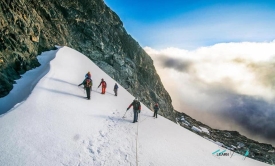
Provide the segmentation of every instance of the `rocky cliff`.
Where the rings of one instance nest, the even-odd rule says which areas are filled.
[[[7,95],[12,88],[15,82],[14,80],[20,78],[20,74],[40,65],[35,57],[45,50],[53,49],[55,45],[65,45],[73,48],[88,56],[92,60],[102,69],[135,96],[139,96],[142,102],[150,108],[155,101],[160,103],[161,110],[160,113],[169,119],[175,121],[174,111],[171,102],[171,98],[164,88],[156,71],[153,65],[153,61],[139,45],[126,31],[123,27],[123,24],[117,15],[110,8],[106,6],[103,0],[79,0],[71,1],[67,0],[63,1],[49,0],[45,1],[39,0],[5,0],[0,2],[0,85],[0,97]]]

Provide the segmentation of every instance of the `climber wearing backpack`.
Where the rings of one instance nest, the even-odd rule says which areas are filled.
[[[83,85],[86,79],[87,78],[91,79],[91,75],[89,71],[85,76],[85,78],[82,83],[77,86],[79,86]]]
[[[154,113],[153,117],[157,118],[157,115],[159,108],[158,102],[157,104],[156,102],[153,108],[154,109]]]
[[[102,78],[100,83],[98,87],[98,89],[101,85],[102,87],[102,93],[100,94],[105,94],[106,89],[107,85],[103,78]]]
[[[133,106],[134,118],[133,123],[138,122],[138,113],[140,113],[141,108],[140,101],[139,103],[138,98],[135,98],[133,102],[131,103],[127,109],[127,112],[129,110],[131,106]]]
[[[88,77],[84,80],[86,81],[84,81],[83,80],[84,88],[86,91],[87,95],[87,99],[90,100],[91,93],[91,89],[93,84],[91,79]]]

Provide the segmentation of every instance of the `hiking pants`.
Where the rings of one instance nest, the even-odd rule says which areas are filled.
[[[106,90],[106,87],[102,86],[102,94],[105,94]]]
[[[158,118],[157,117],[158,110],[154,110],[154,117]]]
[[[133,122],[137,122],[138,120],[138,116],[139,110],[133,110],[134,114],[134,118]]]
[[[91,87],[86,87],[86,91],[87,97],[89,100],[90,98]]]

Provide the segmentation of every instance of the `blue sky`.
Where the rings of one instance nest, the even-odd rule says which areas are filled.
[[[134,0],[104,0],[107,5],[115,12],[117,13],[123,22],[128,33],[139,42],[139,44],[143,47],[147,46],[158,49],[163,49],[169,47],[175,47],[189,50],[193,50],[202,46],[209,46],[217,43],[230,42],[241,42],[245,41],[250,42],[267,42],[275,39],[275,1],[271,0],[263,0],[259,1],[253,0],[246,1],[240,0],[217,1],[213,0],[208,1],[204,0],[160,0],[156,1]]]

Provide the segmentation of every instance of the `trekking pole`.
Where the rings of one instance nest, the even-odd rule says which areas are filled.
[[[128,110],[126,110],[126,111],[122,118],[125,118],[125,116]]]

